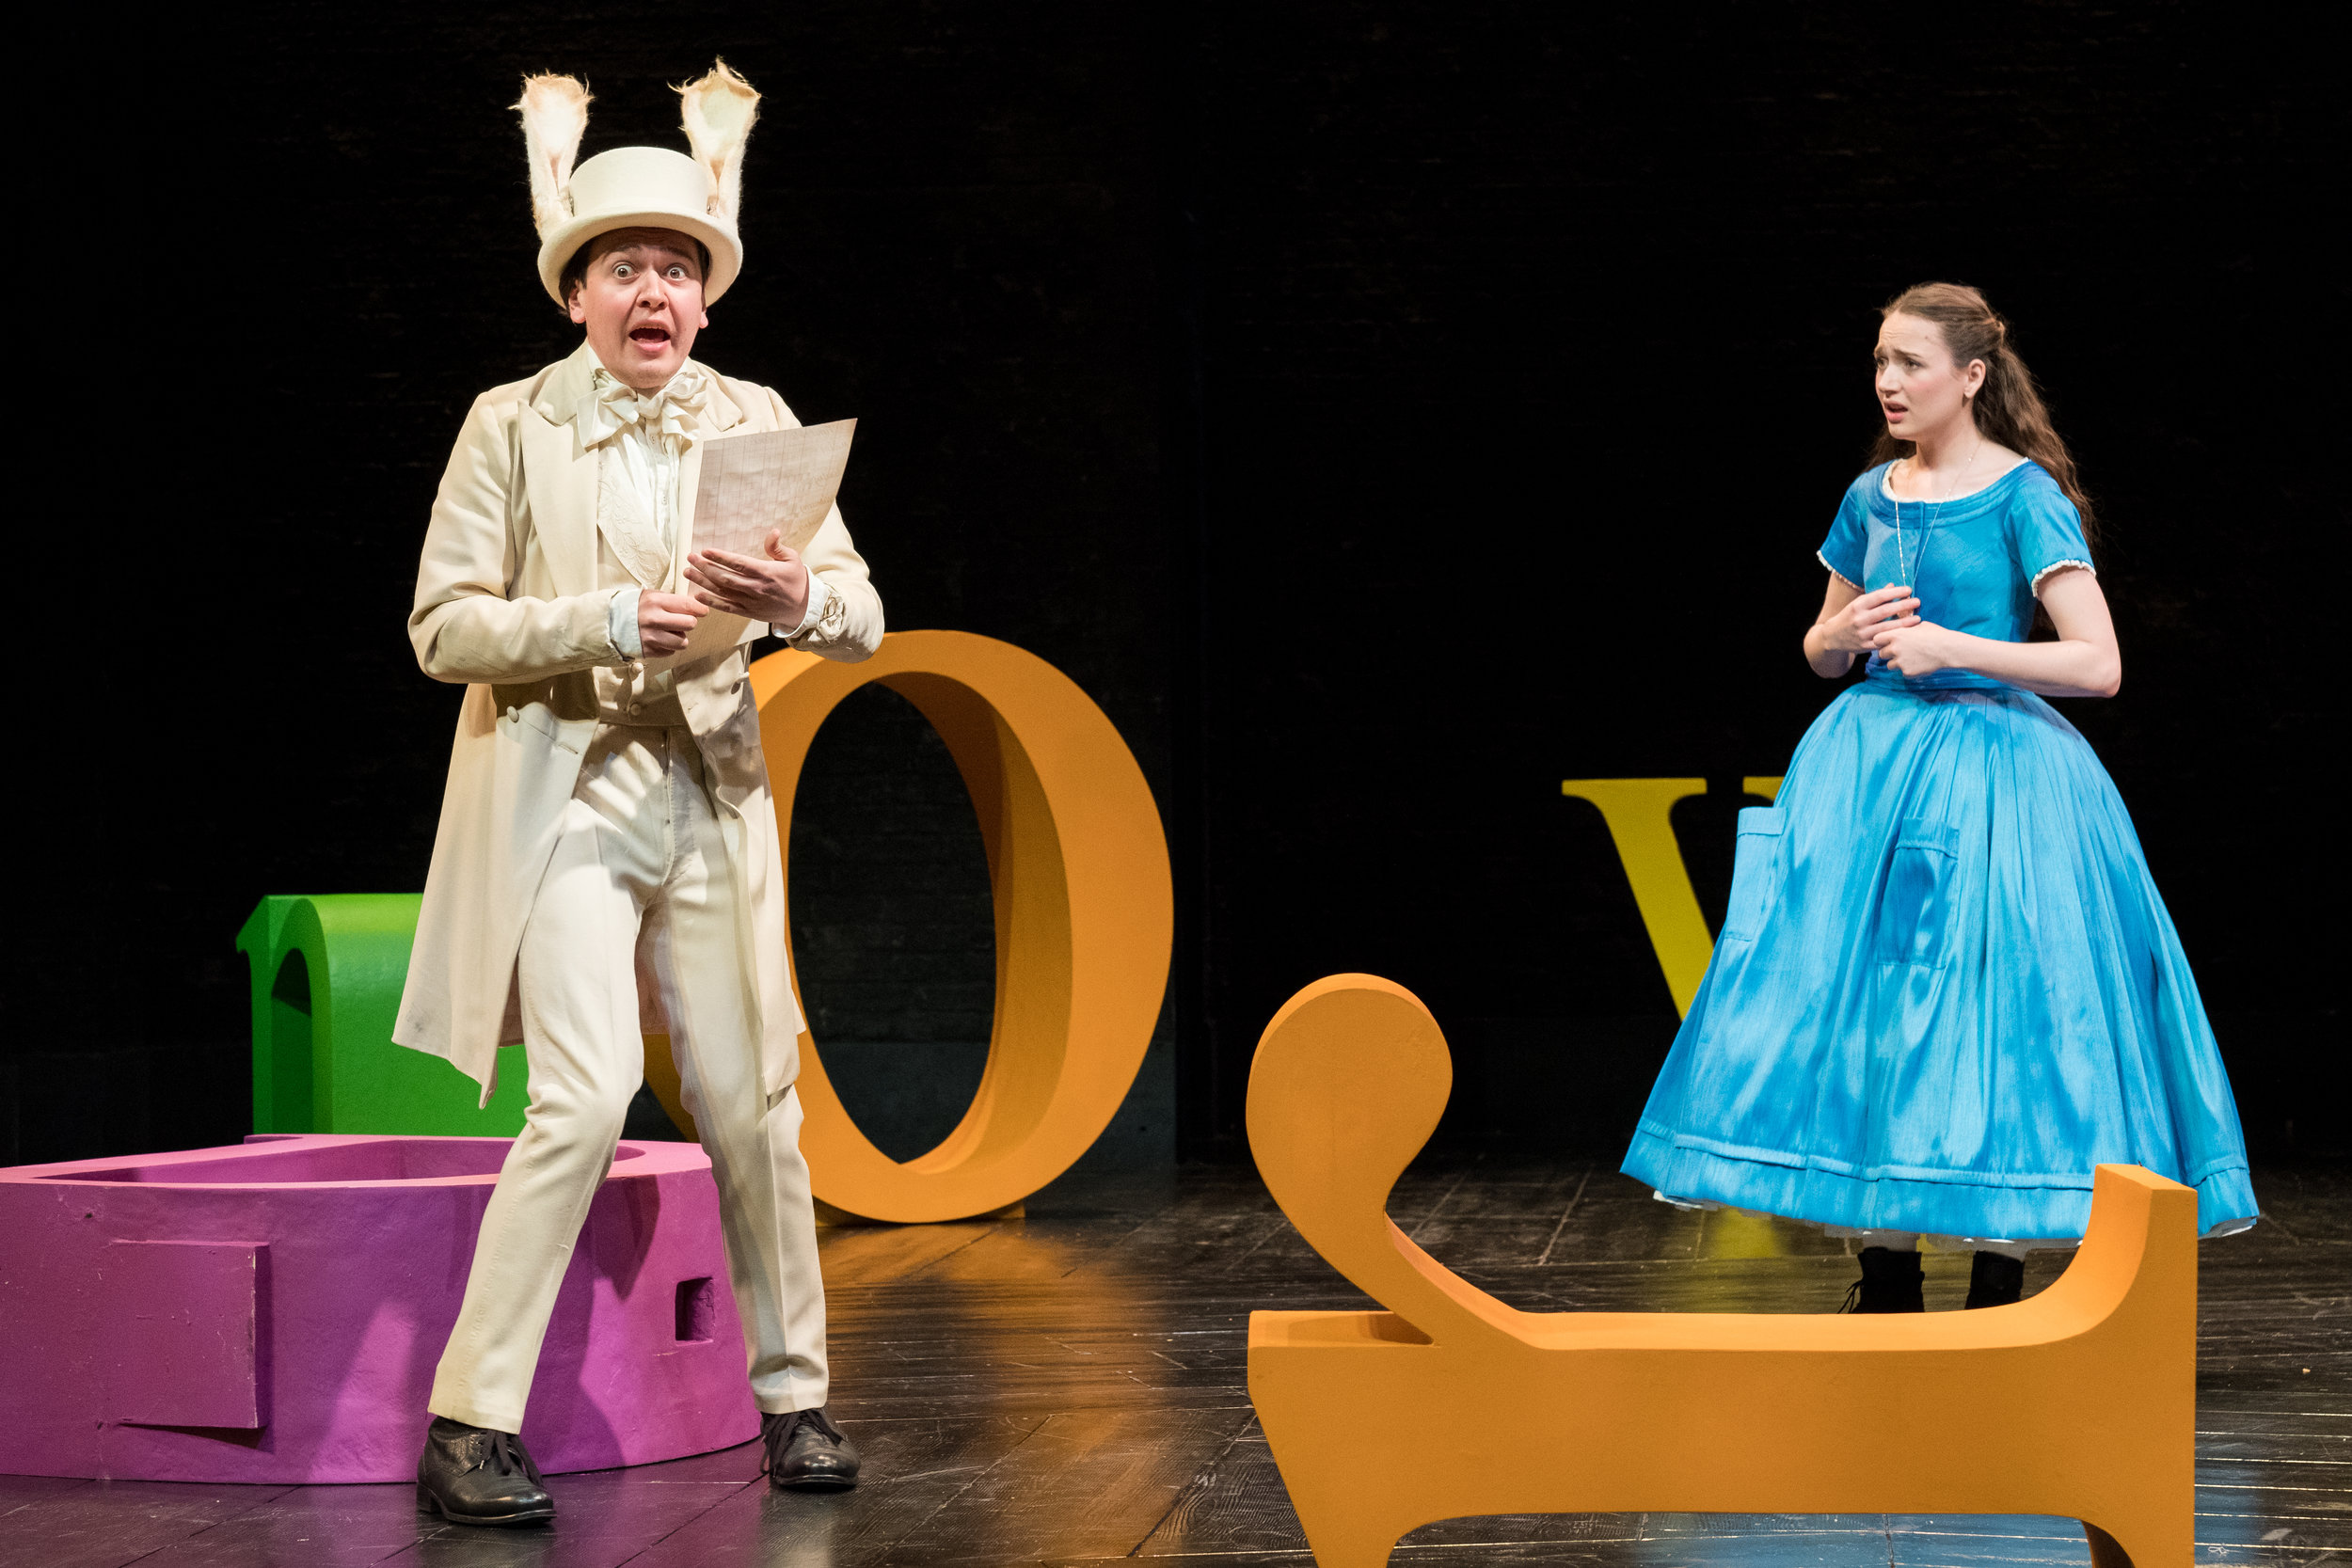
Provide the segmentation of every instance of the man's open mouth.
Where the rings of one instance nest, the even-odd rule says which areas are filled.
[[[656,327],[642,327],[630,331],[629,336],[632,341],[649,347],[665,346],[671,340],[671,335],[666,329]]]

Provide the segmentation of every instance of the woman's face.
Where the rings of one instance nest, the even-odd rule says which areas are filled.
[[[1931,322],[1898,312],[1883,318],[1875,354],[1875,388],[1890,435],[1899,440],[1933,442],[1971,422],[1970,400],[1983,383],[1986,367],[1980,359],[1957,367],[1940,327]]]

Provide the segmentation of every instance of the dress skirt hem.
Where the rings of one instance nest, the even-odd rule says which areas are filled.
[[[1637,1130],[1622,1169],[1673,1201],[1711,1203],[1836,1227],[2039,1241],[2080,1240],[2090,1213],[2091,1175],[2024,1176],[1954,1172],[1930,1177],[1917,1172],[1838,1170],[1828,1163],[1791,1154],[1748,1157],[1705,1148],[1646,1121]],[[2198,1190],[2200,1236],[2242,1230],[2259,1214],[2245,1161],[2223,1159],[2195,1173],[2158,1172]]]

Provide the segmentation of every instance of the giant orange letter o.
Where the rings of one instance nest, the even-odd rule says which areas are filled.
[[[783,850],[788,858],[791,812],[806,753],[824,718],[856,688],[878,681],[913,702],[944,738],[972,796],[986,848],[993,893],[996,962],[995,1014],[988,1062],[971,1108],[939,1147],[903,1164],[883,1155],[854,1124],[829,1081],[813,1038],[805,1038],[798,1085],[805,1117],[802,1138],[817,1196],[841,1210],[877,1221],[919,1222],[964,1218],[1022,1200],[1065,1171],[1102,1134],[1131,1085],[1161,1011],[1172,941],[1172,884],[1161,818],[1140,768],[1113,724],[1082,689],[1044,660],[1002,641],[944,630],[889,634],[873,658],[852,666],[792,650],[763,657],[750,670]]]

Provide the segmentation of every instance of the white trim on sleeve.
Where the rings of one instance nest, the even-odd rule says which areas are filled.
[[[2078,568],[2091,572],[2094,577],[2098,574],[2095,567],[2090,561],[2070,558],[2054,562],[2041,569],[2030,580],[2029,588],[2038,598],[2042,582],[2052,575],[2064,569]]]

